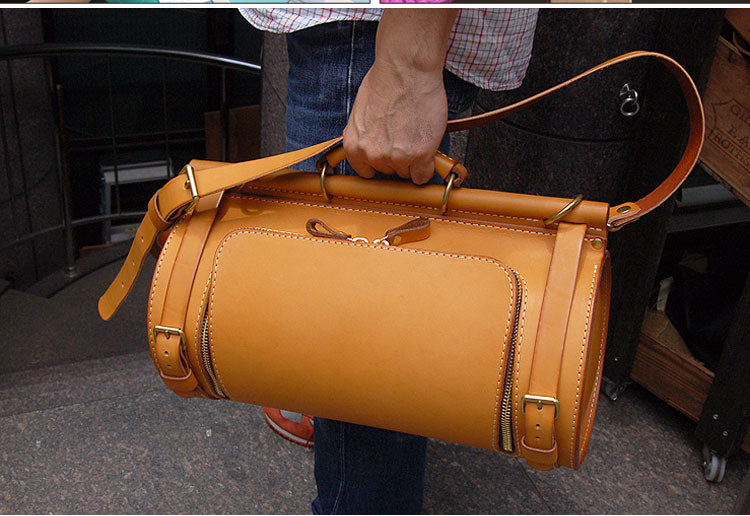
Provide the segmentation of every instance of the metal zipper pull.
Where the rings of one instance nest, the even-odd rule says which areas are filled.
[[[355,237],[349,234],[335,229],[316,218],[312,218],[307,221],[306,226],[307,232],[316,237],[340,239],[355,242],[369,243],[385,245],[398,245],[427,239],[430,235],[430,220],[425,217],[419,217],[399,226],[388,230],[383,237],[378,238],[370,242],[367,238],[359,236]]]

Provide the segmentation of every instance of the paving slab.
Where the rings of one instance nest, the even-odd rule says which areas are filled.
[[[701,443],[693,436],[695,424],[637,385],[632,385],[615,403],[600,394],[599,406],[588,454],[581,468],[577,472],[562,468],[549,472],[540,472],[523,465],[554,513],[601,514],[729,514],[740,492],[742,480],[750,465],[750,457],[742,452],[729,459],[724,480],[718,484],[708,482],[704,479],[700,462]]]

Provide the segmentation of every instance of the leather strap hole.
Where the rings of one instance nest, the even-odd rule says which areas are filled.
[[[540,429],[541,425],[540,427],[540,424],[537,424],[535,425],[537,429]]]
[[[164,355],[166,356],[170,356],[169,355],[168,351],[164,351]]]
[[[540,440],[540,436],[536,436],[535,438],[536,440]]]

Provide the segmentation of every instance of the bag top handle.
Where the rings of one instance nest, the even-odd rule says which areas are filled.
[[[167,228],[182,214],[191,209],[200,198],[254,181],[330,151],[340,145],[343,138],[339,137],[303,149],[245,162],[198,169],[199,160],[191,162],[197,167],[185,166],[190,174],[181,174],[168,182],[152,197],[147,214],[137,231],[130,251],[118,275],[99,301],[99,311],[102,318],[109,320],[130,291],[145,258],[159,232]],[[613,231],[633,222],[660,205],[674,193],[686,178],[697,161],[702,147],[705,128],[704,112],[698,91],[689,75],[676,61],[662,54],[646,51],[635,51],[607,61],[547,90],[505,107],[470,117],[449,121],[445,131],[450,132],[478,127],[506,117],[583,78],[613,65],[639,58],[655,58],[675,76],[685,99],[689,114],[690,130],[687,145],[676,167],[656,189],[636,202],[629,202],[610,208],[607,226]]]
[[[610,208],[608,226],[611,231],[619,229],[655,209],[673,194],[686,178],[697,161],[702,147],[705,128],[705,118],[699,94],[691,78],[681,65],[671,58],[662,54],[646,51],[635,51],[607,61],[549,89],[510,105],[488,112],[448,122],[446,131],[450,132],[479,127],[506,117],[583,78],[614,65],[635,59],[648,57],[658,59],[676,78],[683,94],[688,109],[690,129],[687,145],[676,167],[657,188],[636,202],[628,202]],[[194,187],[201,197],[257,180],[308,159],[335,150],[334,154],[340,153],[340,144],[343,138],[339,137],[307,148],[278,155],[196,171]],[[158,193],[158,209],[165,219],[173,220],[179,212],[192,202],[193,197],[184,182],[184,178],[177,177],[169,181]]]

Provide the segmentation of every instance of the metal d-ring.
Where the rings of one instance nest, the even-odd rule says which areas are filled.
[[[320,182],[321,190],[322,195],[326,202],[331,202],[331,199],[326,189],[325,182],[326,175],[330,166],[328,162],[324,161],[321,168]]]
[[[554,216],[544,220],[544,225],[548,226],[558,221],[577,206],[583,199],[582,194],[578,194],[575,198],[564,207],[556,214]]]
[[[454,184],[455,180],[458,176],[455,172],[450,172],[447,179],[447,183],[444,192],[441,205],[441,214],[444,214],[447,210],[448,198]]]

